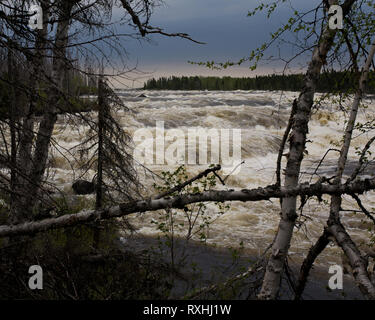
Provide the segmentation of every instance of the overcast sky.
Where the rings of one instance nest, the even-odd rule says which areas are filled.
[[[145,78],[174,75],[211,75],[252,76],[256,74],[272,73],[281,69],[281,64],[262,65],[256,72],[249,71],[248,65],[218,72],[210,70],[204,67],[193,66],[187,61],[220,61],[235,60],[248,55],[252,49],[256,48],[269,38],[269,34],[289,18],[292,12],[289,2],[296,9],[302,9],[311,8],[320,1],[316,0],[304,1],[300,0],[290,1],[286,4],[282,5],[270,19],[266,18],[265,13],[261,13],[251,17],[247,16],[248,11],[259,5],[262,1],[252,0],[165,0],[163,6],[156,9],[152,17],[152,25],[164,28],[167,32],[182,32],[187,33],[193,38],[207,44],[201,45],[182,39],[167,38],[155,35],[151,37],[151,42],[144,42],[130,41],[125,44],[130,56],[130,65],[137,65],[140,70],[149,73],[134,83],[134,87],[142,85]],[[285,45],[282,52],[287,55],[293,52]],[[267,54],[277,56],[276,47]]]

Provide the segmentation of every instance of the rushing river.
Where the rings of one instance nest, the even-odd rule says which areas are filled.
[[[240,142],[241,160],[245,162],[240,166],[240,172],[228,177],[225,186],[218,184],[217,189],[234,189],[253,188],[275,183],[276,179],[275,171],[278,148],[287,123],[293,99],[297,97],[299,93],[287,92],[235,91],[231,92],[183,91],[121,91],[119,92],[130,112],[118,111],[116,117],[127,131],[133,136],[140,130],[149,130],[155,138],[156,123],[163,123],[165,135],[183,131],[186,135],[191,128],[240,130],[241,140],[232,141],[233,145]],[[245,249],[250,253],[261,253],[272,241],[278,226],[280,209],[278,199],[270,201],[252,202],[245,203],[233,202],[226,213],[218,217],[218,208],[213,204],[207,205],[207,213],[216,221],[210,225],[208,242],[221,247],[237,247],[242,240]],[[316,181],[317,176],[312,176],[320,160],[329,148],[338,148],[344,126],[344,115],[334,103],[323,102],[318,111],[314,111],[310,125],[307,148],[307,153],[304,158],[301,181]],[[304,208],[302,217],[292,241],[291,253],[295,259],[299,260],[323,230],[328,211],[327,204],[312,200]],[[64,116],[60,117],[54,132],[54,137],[62,147],[69,149],[81,141],[87,128],[73,128],[65,123]],[[51,180],[67,192],[71,192],[71,185],[78,173],[74,173],[63,156],[55,154],[53,173]],[[363,215],[349,212],[343,212],[343,220],[352,236],[359,241],[368,240],[368,229],[370,225]],[[130,218],[130,222],[137,227],[140,234],[154,236],[159,234],[154,225],[149,222],[160,213],[148,213],[141,215],[135,215]],[[371,136],[355,132],[349,159],[349,174],[357,159],[356,148],[362,148]],[[335,168],[337,153],[333,151],[328,154],[317,172],[318,174],[332,176]],[[364,102],[370,106],[360,111],[359,120],[363,122],[372,120],[375,112],[375,103],[370,98]],[[333,246],[324,252],[319,261],[324,264],[337,262],[339,250]],[[142,181],[147,187],[150,194],[156,193],[151,187],[155,180],[139,166],[139,173]],[[186,165],[190,177],[207,168],[207,163]],[[157,174],[177,167],[153,163],[146,165]],[[365,205],[371,210],[375,205],[375,197],[370,193],[363,197]],[[357,209],[349,197],[345,197],[343,203],[344,209]],[[369,166],[363,176],[374,176],[373,167]],[[94,173],[89,171],[86,176],[90,180]],[[209,144],[207,154],[211,155]],[[285,156],[282,164],[285,166]]]

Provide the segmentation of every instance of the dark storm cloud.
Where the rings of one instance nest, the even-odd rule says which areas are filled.
[[[164,5],[156,9],[152,18],[152,24],[163,28],[169,32],[182,32],[187,33],[195,39],[207,43],[203,46],[181,39],[167,38],[159,36],[151,36],[151,43],[144,42],[140,43],[133,41],[126,44],[132,60],[138,62],[139,67],[148,70],[154,70],[158,73],[168,74],[189,73],[206,73],[187,63],[187,61],[220,61],[235,60],[249,55],[250,51],[256,48],[269,39],[269,35],[290,17],[294,9],[301,10],[312,8],[320,2],[316,0],[308,1],[291,1],[293,7],[290,6],[290,2],[281,5],[270,19],[266,18],[265,13],[261,13],[251,17],[247,16],[248,11],[253,9],[261,3],[261,1],[238,0],[165,0]],[[275,47],[267,55],[276,55]]]

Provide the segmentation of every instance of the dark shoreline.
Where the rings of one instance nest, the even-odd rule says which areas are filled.
[[[200,277],[194,281],[195,288],[205,287],[216,283],[221,283],[227,279],[244,272],[252,262],[256,261],[258,256],[246,254],[240,255],[233,265],[233,256],[229,249],[219,248],[209,245],[205,245],[198,242],[189,241],[185,248],[188,255],[185,265],[188,267],[182,267],[182,273],[189,281],[193,281],[192,262],[195,266],[195,270],[199,270]],[[355,284],[351,275],[344,275],[343,282],[343,290],[339,290],[329,291],[328,284],[329,278],[333,275],[328,273],[328,267],[314,266],[312,270],[302,298],[305,300],[364,300],[363,296]],[[139,252],[150,249],[151,247],[158,248],[158,238],[136,235],[126,238],[125,248],[134,252]],[[180,299],[186,292],[186,286],[185,281],[176,281],[176,287],[172,291],[172,299]],[[291,288],[285,279],[283,279],[280,293],[281,293],[280,299],[285,300],[293,299],[294,296]],[[289,266],[294,276],[298,276],[299,266],[290,262]],[[180,252],[185,241],[181,239],[176,239],[175,247],[177,252]],[[242,296],[233,299],[240,300],[247,298]],[[165,255],[166,261],[170,261],[169,256]]]

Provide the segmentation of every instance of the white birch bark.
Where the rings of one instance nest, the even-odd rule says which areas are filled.
[[[328,22],[323,31],[318,44],[314,49],[311,61],[304,79],[304,86],[297,102],[291,134],[289,139],[290,143],[290,150],[285,172],[285,188],[295,187],[298,183],[299,174],[308,131],[308,124],[313,103],[318,78],[322,67],[326,60],[327,55],[333,43],[336,34],[336,30],[329,29]],[[261,290],[258,296],[259,299],[276,299],[278,294],[281,281],[281,277],[284,267],[284,263],[289,249],[295,223],[297,217],[296,208],[297,197],[293,196],[283,199],[281,207],[281,217],[270,257],[267,266]],[[346,1],[345,5],[345,13],[347,13],[351,5],[355,1]],[[330,0],[329,5],[337,4],[337,1]]]
[[[341,223],[340,218],[340,209],[342,200],[341,195],[333,195],[331,198],[330,215],[327,223],[328,225],[328,229],[335,239],[337,243],[343,250],[351,266],[353,275],[360,289],[364,296],[370,299],[375,299],[375,288],[367,271],[367,260],[361,256],[361,253]],[[361,100],[363,96],[368,78],[368,74],[375,54],[375,40],[371,47],[360,77],[359,87],[355,95],[345,133],[343,145],[341,150],[334,184],[339,185],[341,181],[345,167],[350,146],[357,115]]]
[[[71,214],[39,221],[34,221],[13,225],[4,225],[0,226],[0,237],[22,235],[26,235],[54,228],[60,228],[84,223],[95,220],[104,220],[128,215],[132,214],[171,208],[181,209],[190,204],[202,202],[249,201],[255,201],[268,200],[272,198],[276,198],[295,197],[299,195],[309,196],[327,194],[347,194],[356,193],[360,194],[370,190],[375,190],[375,178],[362,181],[355,181],[347,185],[334,185],[317,183],[313,184],[301,184],[293,188],[278,188],[273,185],[263,188],[222,191],[211,191],[195,194],[188,194],[172,197],[166,197],[159,199],[152,199],[126,202],[108,209],[96,210],[88,210],[75,214]]]

